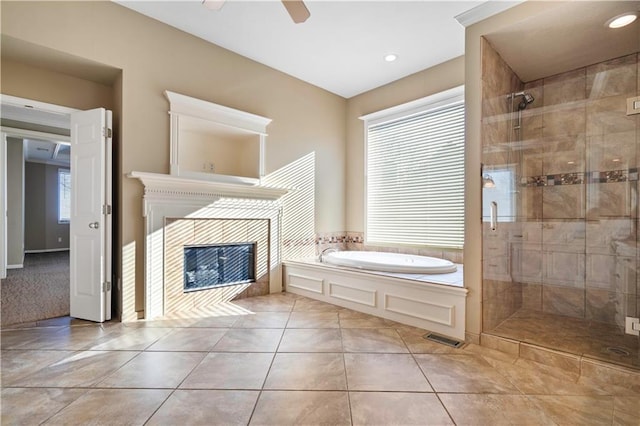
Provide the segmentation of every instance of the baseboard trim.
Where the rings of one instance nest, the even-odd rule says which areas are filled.
[[[25,250],[25,253],[28,254],[38,253],[57,252],[68,251],[71,249],[67,248],[58,248],[56,249],[51,249],[31,250]]]
[[[13,265],[8,265],[7,264],[6,269],[22,269],[24,267],[23,264],[15,264]]]

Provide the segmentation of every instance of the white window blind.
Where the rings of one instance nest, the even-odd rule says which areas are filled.
[[[71,180],[70,171],[67,169],[58,169],[58,223],[68,223],[70,220],[70,213],[71,203],[70,199],[71,195]]]
[[[429,246],[448,248],[462,248],[464,240],[464,104],[462,96],[459,92],[456,96],[423,103],[419,109],[415,108],[403,115],[396,110],[392,117],[385,120],[378,112],[376,120],[366,121],[367,147],[366,212],[366,243],[377,245],[396,245]]]

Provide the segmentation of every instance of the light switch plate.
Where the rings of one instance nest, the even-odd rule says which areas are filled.
[[[627,98],[627,115],[629,115],[640,114],[640,96],[637,97]]]
[[[627,334],[636,335],[640,335],[640,318],[626,317],[625,328],[625,333]]]

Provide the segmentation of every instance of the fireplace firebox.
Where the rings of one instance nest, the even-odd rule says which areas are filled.
[[[256,278],[256,242],[249,243],[233,243],[184,246],[184,292],[190,292],[225,286],[255,282]]]

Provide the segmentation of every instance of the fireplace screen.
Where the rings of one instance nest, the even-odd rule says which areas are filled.
[[[229,244],[203,245],[192,245],[184,247],[184,292],[202,290],[222,286],[245,283],[255,282],[255,263],[256,243],[233,243]]]

